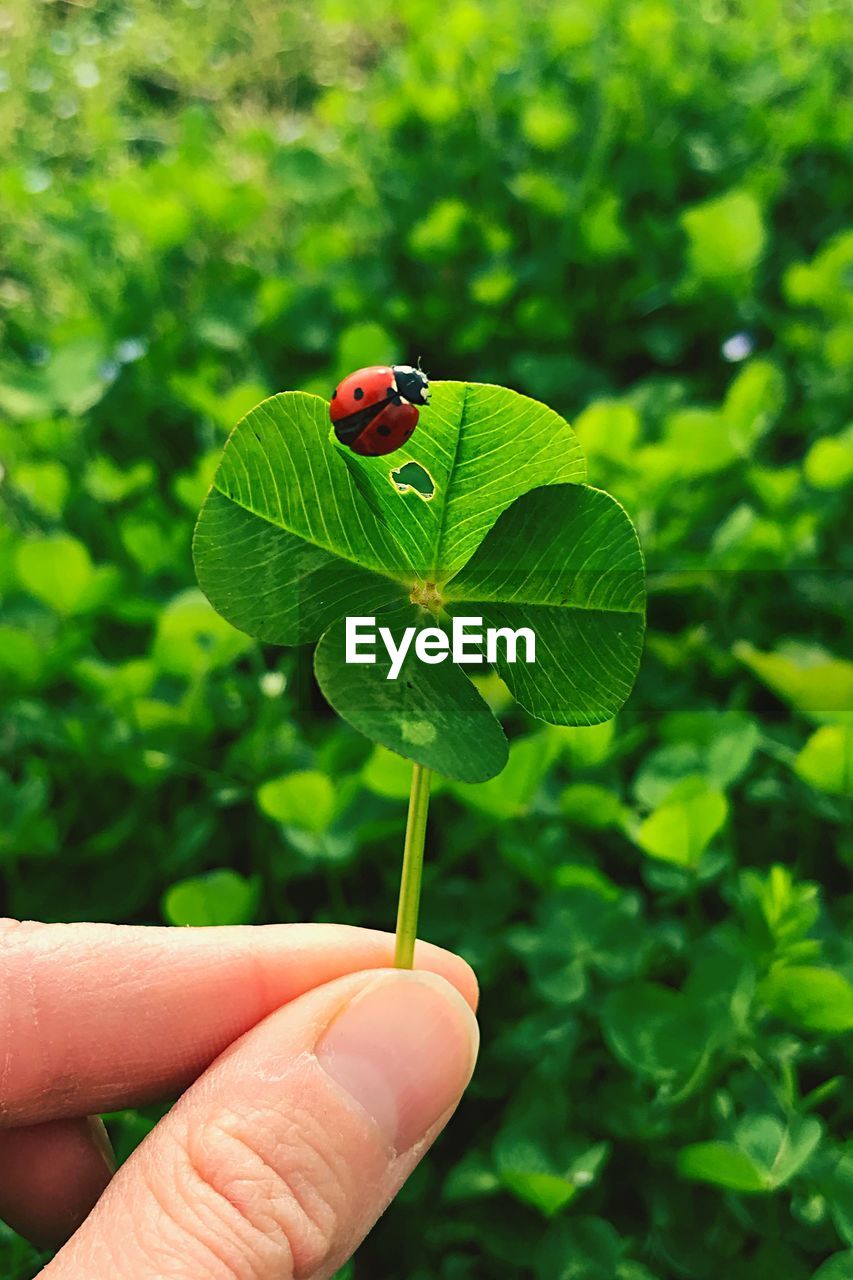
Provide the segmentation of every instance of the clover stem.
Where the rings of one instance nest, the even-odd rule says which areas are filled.
[[[431,770],[416,763],[413,768],[404,849],[398,910],[394,967],[409,969],[413,968],[424,855],[424,847],[430,792]]]

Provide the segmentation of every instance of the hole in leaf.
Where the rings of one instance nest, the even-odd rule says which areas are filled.
[[[435,484],[431,475],[420,463],[413,461],[408,461],[398,468],[391,470],[389,474],[391,482],[400,494],[413,492],[424,501],[429,501],[435,494]]]

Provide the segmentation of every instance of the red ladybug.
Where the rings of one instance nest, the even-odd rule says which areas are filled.
[[[429,385],[427,376],[420,370],[408,365],[377,366],[361,369],[347,376],[334,391],[330,406],[330,417],[338,440],[361,456],[382,456],[399,449],[412,435],[419,418],[419,406],[429,403]]]

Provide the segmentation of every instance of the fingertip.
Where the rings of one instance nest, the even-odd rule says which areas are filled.
[[[457,1105],[473,1073],[479,1046],[479,1028],[470,1006],[454,984],[435,972],[393,969],[378,972],[362,984],[355,984],[345,1004],[336,1012],[319,1039],[314,1053],[326,1072],[364,1108],[395,1151],[402,1153],[431,1139],[440,1125]]]
[[[415,948],[414,965],[415,969],[437,974],[451,984],[465,1000],[472,1012],[476,1014],[479,1003],[479,985],[475,972],[468,962],[455,953],[427,942],[418,941]]]
[[[40,1247],[57,1248],[80,1226],[108,1184],[115,1169],[115,1162],[106,1132],[99,1118],[57,1120],[35,1126],[0,1130],[0,1218]]]

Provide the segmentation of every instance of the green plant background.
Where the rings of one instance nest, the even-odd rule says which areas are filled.
[[[552,405],[573,423],[590,461],[590,479],[625,503],[643,538],[650,574],[649,636],[638,688],[615,722],[596,729],[549,730],[508,706],[511,761],[499,780],[440,788],[433,801],[421,932],[469,957],[482,981],[483,1058],[469,1097],[448,1132],[346,1274],[410,1280],[742,1280],[839,1280],[853,1276],[853,1100],[847,1076],[853,1009],[851,790],[853,786],[853,566],[847,525],[853,464],[849,369],[853,360],[850,12],[834,0],[603,0],[447,0],[440,17],[426,0],[354,0],[68,4],[2,0],[0,14],[0,420],[0,686],[0,906],[8,915],[185,924],[329,918],[386,927],[393,921],[407,770],[333,718],[311,682],[309,653],[260,648],[219,620],[193,585],[190,528],[229,427],[265,394],[289,387],[327,393],[339,375],[364,362],[419,356],[434,376],[503,382]],[[0,1228],[0,1271],[19,1280],[39,1267],[35,1253]],[[109,1122],[121,1155],[129,1151],[156,1117],[128,1112]]]

